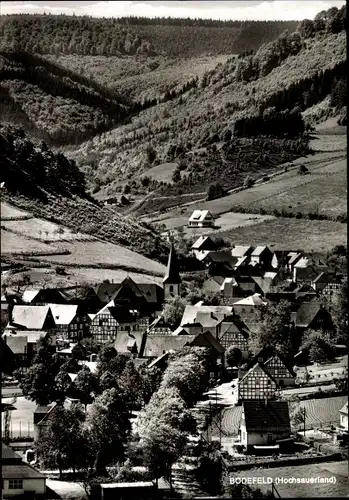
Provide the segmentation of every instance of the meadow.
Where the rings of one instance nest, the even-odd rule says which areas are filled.
[[[298,249],[307,252],[315,252],[326,253],[330,251],[337,245],[346,245],[347,239],[347,226],[343,223],[325,220],[315,220],[295,219],[278,217],[252,226],[241,227],[228,231],[219,232],[219,237],[229,240],[233,244],[244,244],[263,245],[267,244],[270,248],[276,250]]]

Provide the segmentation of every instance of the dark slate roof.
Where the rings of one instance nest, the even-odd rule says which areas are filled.
[[[271,401],[247,400],[243,402],[245,422],[247,432],[254,432],[263,431],[267,432],[272,429],[278,430],[282,431],[286,429],[290,430],[290,421],[289,410],[287,401]]]
[[[200,236],[191,247],[193,249],[200,250],[198,249],[212,250],[216,249],[216,243],[208,236]]]
[[[45,476],[28,464],[23,462],[17,465],[2,465],[1,469],[2,477],[5,479],[41,479],[45,480],[47,476]]]
[[[322,304],[315,300],[309,302],[303,302],[296,312],[295,317],[295,325],[298,327],[307,328],[314,319],[318,313],[322,308]]]
[[[169,335],[155,335],[147,336],[144,350],[143,355],[145,357],[153,357],[157,358],[163,354],[167,352],[172,350],[176,351],[182,348],[186,345],[190,345],[191,342],[195,339],[196,335],[185,335],[181,336]]]
[[[204,260],[207,262],[222,263],[228,264],[228,265],[232,266],[236,263],[238,259],[236,257],[232,256],[230,251],[212,251],[210,252],[209,252]]]
[[[142,293],[148,302],[152,304],[160,304],[163,302],[164,296],[163,288],[158,285],[154,283],[142,283],[137,285],[139,289]]]
[[[189,344],[193,346],[206,347],[215,351],[219,354],[223,354],[225,350],[218,340],[216,340],[214,336],[208,331],[198,334]]]
[[[290,372],[294,377],[295,375],[292,365],[289,361],[276,350],[274,346],[266,346],[262,349],[252,358],[248,364],[247,369],[251,368],[257,363],[265,363],[269,360],[276,355],[278,356],[285,366]]]
[[[179,272],[179,265],[176,253],[173,244],[171,244],[167,267],[165,276],[163,280],[163,283],[176,284],[180,284],[181,282],[181,278]]]
[[[4,462],[8,460],[17,462],[22,460],[23,459],[8,446],[3,442],[1,442],[1,462]]]

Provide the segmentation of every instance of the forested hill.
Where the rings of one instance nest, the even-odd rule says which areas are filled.
[[[9,50],[0,50],[0,112],[2,120],[24,126],[27,132],[52,144],[78,143],[96,134],[110,129],[129,120],[133,105],[115,92],[109,92],[92,80],[87,79],[41,57],[24,52]]]
[[[85,181],[84,176],[77,167],[74,161],[68,159],[61,153],[53,153],[44,142],[37,144],[28,139],[22,128],[0,125],[0,176],[2,201],[6,201],[28,211],[37,217],[49,220],[66,226],[75,231],[90,234],[103,240],[122,245],[153,259],[165,262],[168,251],[165,244],[153,227],[123,216],[110,208],[102,206],[85,193]]]
[[[41,54],[99,55],[109,56],[144,55],[150,56],[160,54],[167,56],[183,58],[207,54],[230,54],[259,49],[260,45],[275,39],[286,29],[293,31],[297,25],[297,21],[229,21],[225,22],[212,20],[159,18],[151,19],[138,17],[130,18],[111,19],[86,17],[42,15],[31,15],[23,14],[3,16],[0,21],[1,47]]]

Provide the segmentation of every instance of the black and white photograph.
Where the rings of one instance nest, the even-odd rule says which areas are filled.
[[[1,306],[0,358],[1,374],[1,497],[5,500],[102,500],[342,498],[349,497],[348,450],[347,131],[347,33],[345,0],[183,0],[79,1],[26,0],[0,2],[0,132]]]

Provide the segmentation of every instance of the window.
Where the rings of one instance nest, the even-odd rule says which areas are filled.
[[[9,489],[23,489],[23,480],[21,479],[10,479],[9,482]]]
[[[169,288],[171,294],[172,292],[173,294],[173,290],[174,288],[171,284]]]

